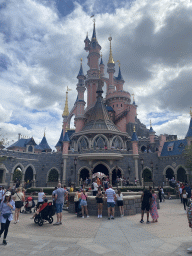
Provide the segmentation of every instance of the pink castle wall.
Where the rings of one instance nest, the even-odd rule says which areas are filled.
[[[63,154],[68,154],[68,152],[69,142],[64,142],[63,145]]]
[[[138,154],[138,142],[137,141],[133,141],[132,144],[133,154]]]

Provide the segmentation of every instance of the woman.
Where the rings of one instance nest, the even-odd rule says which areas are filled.
[[[156,198],[157,200],[157,195],[156,195],[154,190],[152,190],[152,196],[150,208],[150,213],[153,220],[152,222],[154,222],[152,223],[158,222],[159,214],[158,216],[157,205]]]
[[[103,204],[103,195],[101,190],[101,186],[100,188],[99,186],[98,191],[96,198],[98,206],[98,218],[102,218],[102,214]]]
[[[120,212],[120,216],[123,217],[124,216],[124,212],[123,199],[123,194],[122,194],[120,189],[118,189],[118,193],[116,195],[117,201],[117,205],[119,208]]]
[[[12,212],[15,208],[15,203],[11,198],[11,194],[9,191],[5,193],[5,195],[4,200],[1,202],[0,207],[1,216],[0,217],[1,224],[0,237],[4,231],[3,244],[6,245],[7,245],[6,236],[7,238],[8,230],[9,226],[12,219],[13,219]]]
[[[184,210],[186,210],[187,200],[187,196],[188,194],[184,188],[182,196],[183,200]]]
[[[21,188],[18,188],[16,192],[13,197],[15,201],[15,219],[14,224],[18,223],[19,222],[19,218],[20,210],[23,205],[23,201],[25,200],[24,197],[23,193],[21,192]]]
[[[81,194],[81,201],[80,205],[82,209],[82,218],[84,218],[84,211],[86,214],[88,219],[89,215],[88,216],[87,202],[87,194],[85,192],[85,188]]]

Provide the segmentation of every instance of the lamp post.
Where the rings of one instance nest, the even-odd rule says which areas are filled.
[[[152,176],[153,186],[153,190],[154,188],[154,181],[153,168],[153,161],[152,160],[150,164],[151,166],[152,172]]]
[[[75,187],[76,185],[76,170],[77,162],[77,158],[75,156],[74,160],[75,174]]]
[[[142,169],[141,182],[142,180],[142,178],[145,178],[143,177],[142,176],[143,176],[143,172],[144,160],[143,158],[140,158],[140,162],[141,162]]]
[[[131,169],[129,165],[128,164],[128,171],[130,177]]]

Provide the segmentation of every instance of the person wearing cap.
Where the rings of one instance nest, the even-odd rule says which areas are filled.
[[[0,220],[1,223],[0,238],[3,232],[4,233],[3,242],[4,245],[7,245],[6,237],[7,237],[9,225],[10,225],[11,220],[13,220],[12,210],[15,210],[15,203],[11,198],[11,192],[7,191],[5,194],[4,198],[0,205],[0,213],[1,211]]]

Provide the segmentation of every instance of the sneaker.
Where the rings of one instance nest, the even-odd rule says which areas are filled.
[[[141,219],[140,223],[144,223],[143,219],[142,221]]]
[[[3,244],[6,245],[7,245],[7,241],[5,240],[3,240]]]
[[[102,218],[102,215],[100,215],[100,218]]]
[[[16,221],[19,222],[19,220]]]
[[[14,221],[14,224],[18,223],[16,222],[18,221]]]
[[[84,218],[84,216],[81,217]]]
[[[98,218],[100,218],[100,215],[98,215]]]
[[[57,222],[52,225],[60,225],[60,222]]]
[[[150,222],[151,221],[147,221],[146,224],[149,224]]]
[[[62,225],[62,222],[60,220],[59,224]]]
[[[108,220],[110,220],[110,217],[108,217]]]
[[[89,215],[87,215],[87,218],[89,218]]]
[[[111,218],[112,219],[114,219],[113,215]]]

